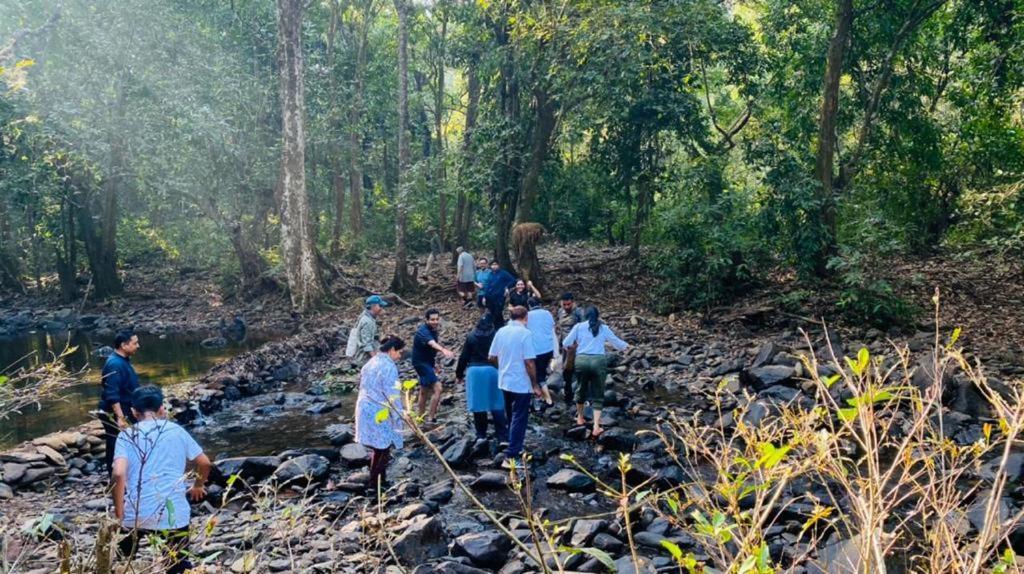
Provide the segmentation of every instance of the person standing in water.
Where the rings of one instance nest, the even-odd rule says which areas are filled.
[[[603,431],[600,422],[605,390],[605,383],[607,375],[607,359],[605,346],[610,345],[619,351],[624,351],[629,346],[622,340],[605,324],[599,319],[599,312],[596,306],[590,306],[585,313],[586,321],[575,325],[563,342],[563,347],[570,347],[576,345],[575,374],[577,383],[575,394],[578,426],[586,425],[584,414],[584,402],[590,402],[593,414],[592,438],[597,438]]]

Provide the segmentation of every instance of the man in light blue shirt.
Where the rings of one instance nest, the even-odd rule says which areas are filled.
[[[527,309],[518,305],[510,310],[510,323],[496,332],[489,351],[489,360],[498,366],[498,386],[503,391],[507,418],[510,422],[509,441],[502,463],[503,468],[509,468],[513,460],[521,455],[523,447],[530,409],[531,395],[543,396],[538,383],[534,360],[536,356],[531,333],[527,327]]]
[[[115,515],[128,535],[119,544],[120,553],[129,557],[134,555],[140,541],[156,535],[166,540],[165,550],[171,564],[168,573],[180,573],[192,568],[185,555],[189,540],[190,508],[188,498],[197,501],[205,497],[205,483],[211,468],[211,463],[198,444],[182,427],[168,420],[163,404],[163,393],[157,386],[145,386],[133,392],[131,407],[137,423],[118,435],[113,459],[113,499]],[[194,483],[189,487],[185,472],[187,463],[194,463],[197,472]]]

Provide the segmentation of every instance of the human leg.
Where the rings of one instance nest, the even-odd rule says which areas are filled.
[[[386,469],[390,456],[390,448],[381,449],[375,448],[371,448],[369,469],[370,475],[369,487],[375,491],[378,487],[383,485],[386,480]]]
[[[510,422],[509,437],[509,445],[506,453],[508,459],[519,457],[522,452],[525,440],[525,435],[528,424],[530,402],[532,395],[531,393],[506,393],[506,400],[512,395],[512,414]]]
[[[509,442],[508,420],[503,409],[500,409],[491,411],[491,414],[495,430],[496,437],[499,443],[505,443]]]
[[[436,420],[438,410],[442,394],[442,385],[438,380],[432,384],[432,396],[430,402],[430,409],[429,420]]]
[[[473,420],[475,434],[477,439],[485,439],[487,435],[488,421],[488,412],[485,411],[481,412],[475,412],[471,413]]]
[[[112,413],[103,412],[99,416],[103,428],[105,444],[104,462],[107,468],[108,476],[112,474],[112,466],[117,439],[120,431]]]

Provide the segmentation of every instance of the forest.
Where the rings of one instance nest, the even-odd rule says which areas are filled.
[[[1024,100],[1024,0],[0,0],[0,573],[93,572],[250,572],[747,574],[1024,573]],[[124,519],[125,472],[143,473],[122,445],[148,424],[173,424],[186,449],[184,525],[142,529]],[[527,331],[522,355],[509,371],[507,333]]]

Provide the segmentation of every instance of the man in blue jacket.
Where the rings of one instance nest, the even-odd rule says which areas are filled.
[[[109,473],[112,469],[115,448],[120,431],[127,428],[135,422],[132,413],[132,395],[139,386],[139,380],[129,358],[136,353],[140,347],[137,334],[126,331],[122,331],[115,336],[113,345],[114,351],[108,358],[101,372],[102,394],[99,408],[102,413],[99,418],[103,424],[106,444],[105,461]]]
[[[513,275],[501,268],[497,260],[493,260],[491,264],[491,272],[483,293],[483,304],[490,313],[494,321],[495,328],[499,329],[505,325],[504,310],[509,289],[515,285],[517,279]]]

